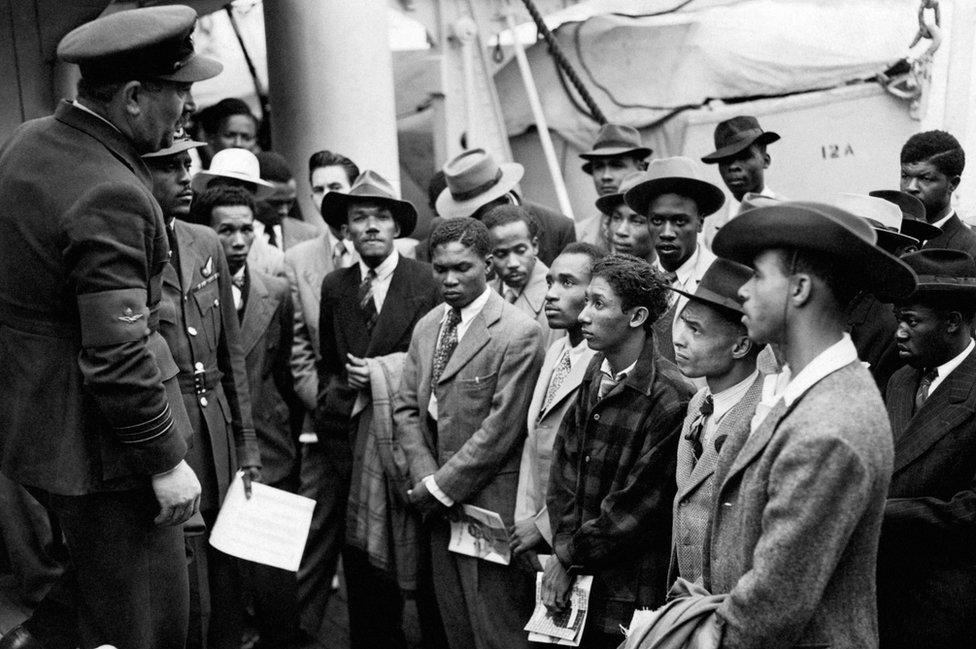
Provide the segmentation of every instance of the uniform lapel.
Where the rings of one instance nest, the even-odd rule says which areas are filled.
[[[254,272],[249,272],[248,295],[245,304],[244,313],[240,329],[241,346],[245,355],[249,353],[255,344],[259,341],[266,330],[269,322],[274,314],[276,303],[262,280]]]
[[[180,280],[177,271],[173,264],[168,262],[163,270],[162,277],[163,284],[169,286],[177,293],[181,293]],[[179,309],[182,305],[176,305]]]
[[[183,222],[176,220],[175,223],[177,242],[179,246],[180,275],[182,284],[182,288],[184,295],[188,295],[192,288],[192,284],[194,275],[194,271],[200,261],[196,253],[195,247],[193,244],[195,237],[191,228],[185,226]],[[213,272],[216,272],[216,264],[214,263]]]
[[[969,398],[976,380],[976,350],[973,350],[966,358],[936,389],[911,420],[904,432],[896,441],[895,448],[894,471],[898,471],[915,460],[948,433],[973,416],[973,406]]]

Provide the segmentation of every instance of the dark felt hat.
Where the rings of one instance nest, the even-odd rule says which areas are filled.
[[[599,197],[595,202],[596,207],[601,213],[609,216],[620,205],[625,203],[624,196],[628,190],[646,180],[646,173],[642,171],[633,171],[622,179],[617,193],[609,194]]]
[[[706,163],[716,163],[723,159],[738,153],[755,143],[768,144],[781,139],[777,133],[770,131],[764,131],[760,126],[756,116],[737,116],[719,123],[715,128],[714,137],[716,151],[705,156],[701,160]]]
[[[890,301],[908,296],[915,288],[915,274],[905,263],[878,247],[876,232],[865,219],[833,206],[814,202],[785,201],[776,205],[760,207],[741,213],[718,231],[713,242],[713,250],[717,255],[752,266],[756,255],[767,249],[799,249],[823,254],[836,261],[837,266],[850,276],[851,284],[873,293],[880,299]]]
[[[901,260],[915,271],[918,277],[916,290],[908,299],[915,297],[956,297],[969,300],[976,300],[976,261],[966,252],[948,249],[926,248],[904,255]]]
[[[686,296],[692,300],[740,313],[744,313],[738,291],[752,277],[752,271],[748,266],[723,258],[718,258],[711,264],[702,277],[694,293],[689,292],[669,287],[673,291]]]
[[[637,213],[647,215],[651,202],[660,195],[672,193],[690,198],[696,201],[701,216],[705,217],[719,210],[725,202],[725,195],[719,187],[700,178],[695,162],[686,157],[671,157],[651,161],[645,173],[645,180],[625,193],[625,202]]]
[[[881,198],[895,204],[901,209],[903,218],[901,232],[920,241],[925,241],[936,238],[942,231],[937,227],[925,221],[925,208],[923,203],[917,198],[908,193],[896,190],[877,190],[869,192],[870,196]]]
[[[609,123],[601,126],[594,144],[590,151],[579,154],[587,162],[582,165],[583,171],[588,174],[592,174],[592,159],[605,158],[627,155],[643,159],[651,155],[653,149],[643,146],[639,132],[634,128],[629,126]]]
[[[349,206],[358,203],[377,203],[387,207],[398,224],[400,229],[399,237],[408,237],[416,227],[417,211],[410,202],[398,199],[392,185],[378,173],[372,170],[364,170],[346,193],[332,191],[325,194],[321,207],[322,216],[327,223],[335,229],[347,224],[347,214]]]
[[[190,83],[214,77],[222,71],[222,64],[214,59],[195,54],[191,35],[194,29],[197,14],[193,9],[184,5],[170,5],[119,11],[78,26],[61,39],[56,53],[61,60],[79,65],[82,77],[93,82],[115,82],[139,79],[151,79]]]

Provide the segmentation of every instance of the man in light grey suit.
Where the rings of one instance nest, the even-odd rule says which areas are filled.
[[[875,569],[879,534],[893,460],[892,435],[881,398],[869,372],[860,363],[853,343],[844,331],[844,307],[858,290],[869,291],[883,299],[905,297],[915,288],[915,275],[904,263],[875,246],[876,234],[866,221],[840,209],[816,203],[786,202],[745,212],[718,231],[714,244],[716,254],[754,267],[753,277],[740,289],[749,337],[758,343],[778,343],[792,377],[779,400],[734,457],[720,457],[714,475],[715,493],[703,560],[703,586],[712,593],[727,595],[716,611],[722,630],[721,647],[755,647],[828,646],[834,648],[872,648],[878,645]]]
[[[705,534],[711,513],[714,471],[720,455],[734,456],[749,434],[751,420],[762,394],[763,378],[757,370],[757,359],[760,347],[751,341],[741,319],[743,313],[738,291],[751,275],[749,267],[724,259],[717,259],[706,272],[694,293],[683,293],[690,300],[676,321],[674,341],[676,363],[680,371],[689,378],[703,378],[707,384],[691,399],[678,443],[676,475],[677,490],[674,503],[670,582],[680,577],[690,582],[701,584]]]
[[[540,326],[486,286],[490,266],[488,230],[481,222],[465,217],[444,220],[430,237],[434,278],[439,282],[445,303],[424,316],[414,328],[399,390],[394,402],[397,442],[405,453],[413,486],[407,497],[423,515],[430,545],[435,590],[451,649],[528,647],[527,636],[522,629],[533,609],[532,580],[514,566],[505,566],[448,551],[450,528],[447,516],[453,507],[470,504],[499,513],[506,526],[512,526],[519,464],[531,391],[539,372],[543,353]]]
[[[554,261],[546,276],[547,288],[544,312],[550,328],[568,334],[559,338],[549,346],[532,396],[527,419],[528,433],[521,459],[515,514],[515,525],[511,531],[510,544],[514,556],[524,555],[528,564],[537,570],[543,569],[535,554],[552,546],[552,535],[546,503],[553,444],[564,415],[572,408],[586,369],[595,353],[583,337],[578,317],[586,303],[586,288],[590,280],[593,263],[607,254],[603,250],[590,243],[575,242],[568,245]]]

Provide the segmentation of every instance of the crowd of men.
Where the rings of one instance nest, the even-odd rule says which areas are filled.
[[[245,627],[254,628],[260,648],[330,646],[326,613],[341,562],[353,649],[405,648],[404,602],[415,601],[422,647],[454,649],[530,647],[525,627],[538,594],[554,616],[567,611],[577,576],[593,576],[580,647],[969,647],[976,642],[976,238],[951,207],[966,159],[956,138],[937,130],[913,135],[902,148],[900,189],[789,200],[764,184],[777,136],[746,115],[718,123],[705,164],[715,164],[734,202],[687,157],[655,158],[632,127],[607,123],[582,159],[599,195],[593,216],[576,222],[523,198],[517,187],[525,169],[474,148],[449,161],[431,180],[430,203],[438,215],[429,236],[410,245],[419,214],[384,177],[329,149],[312,154],[306,171],[325,229],[301,219],[290,162],[257,146],[259,123],[242,101],[225,100],[194,117],[200,140],[190,139],[190,84],[219,74],[221,64],[192,52],[193,10],[170,6],[120,12],[83,25],[63,38],[57,54],[82,70],[77,98],[17,130],[0,154],[0,459],[4,544],[34,615],[0,638],[0,648],[240,648]],[[315,500],[311,528],[298,574],[229,557],[207,541],[237,471],[247,495],[256,481]],[[507,525],[512,560],[504,565],[449,550],[452,523],[463,504],[491,510]]]

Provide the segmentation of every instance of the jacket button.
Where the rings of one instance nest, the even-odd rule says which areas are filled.
[[[208,405],[208,401],[206,397],[205,396],[201,396],[199,400],[201,406],[205,407]]]
[[[215,299],[214,302],[214,306],[219,306],[219,299]]]
[[[190,326],[188,327],[187,328],[187,333],[191,336],[197,336],[197,331],[195,327]]]
[[[585,463],[589,463],[590,459],[590,456],[588,455],[584,457],[584,461]]]
[[[593,419],[596,421],[599,421],[600,419],[600,415],[601,414],[597,413],[593,415]]]

